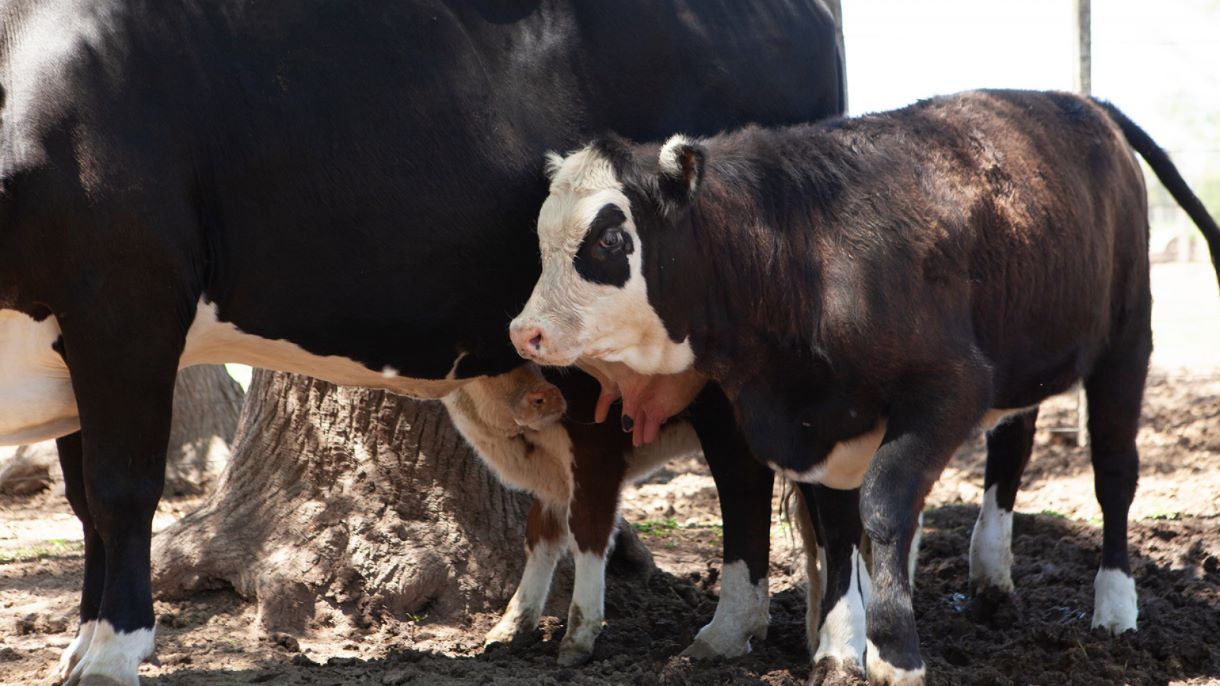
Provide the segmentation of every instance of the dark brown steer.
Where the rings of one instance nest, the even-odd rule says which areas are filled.
[[[973,560],[975,585],[1011,589],[1007,544],[1013,495],[1032,446],[1033,412],[1041,401],[1083,379],[1088,396],[1096,492],[1104,513],[1104,541],[1092,624],[1116,633],[1136,629],[1136,595],[1127,557],[1126,521],[1138,474],[1136,432],[1151,345],[1147,207],[1144,184],[1132,147],[1141,153],[1206,235],[1215,261],[1220,232],[1160,149],[1120,112],[1106,104],[1064,93],[986,91],[936,98],[893,112],[790,128],[751,128],[698,141],[676,136],[662,146],[601,139],[553,164],[551,192],[538,219],[544,274],[511,330],[520,353],[543,364],[569,363],[580,356],[621,363],[642,374],[674,374],[691,366],[719,382],[730,397],[753,453],[787,476],[828,490],[817,498],[820,521],[836,523],[828,535],[826,592],[817,658],[832,669],[866,670],[872,683],[922,684],[924,674],[911,602],[909,552],[925,496],[954,451],[977,427],[1003,421],[991,435],[986,504]],[[873,541],[871,585],[851,536],[862,528]]]

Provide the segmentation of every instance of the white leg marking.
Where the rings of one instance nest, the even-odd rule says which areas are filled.
[[[889,686],[922,686],[925,682],[926,669],[924,665],[912,670],[899,668],[889,663],[880,657],[877,647],[869,640],[867,644],[867,673],[869,684],[879,684]]]
[[[562,666],[581,664],[591,657],[595,640],[601,631],[604,617],[605,557],[589,552],[574,552],[574,565],[575,579],[565,635],[561,643],[558,660]]]
[[[563,551],[561,540],[538,540],[538,542],[529,554],[520,583],[502,618],[486,635],[486,643],[509,642],[518,636],[533,630],[537,626],[548,596],[555,566]]]
[[[866,643],[865,608],[871,592],[871,581],[858,550],[854,546],[851,555],[851,577],[848,592],[838,599],[818,631],[818,646],[813,660],[815,664],[826,658],[832,658],[845,666],[853,665],[863,668]]]
[[[67,680],[75,667],[83,658],[91,642],[97,623],[94,619],[80,624],[77,635],[64,651],[59,662],[58,666],[53,675],[53,681],[59,683]]]
[[[909,548],[908,559],[908,579],[912,590],[914,590],[916,576],[918,556],[922,539],[922,531],[924,519],[923,512],[920,512],[912,540]]]
[[[1011,576],[1012,558],[1011,544],[1013,513],[999,508],[996,495],[998,486],[994,485],[985,492],[982,506],[972,534],[970,548],[970,578],[972,587],[978,590],[993,587],[1005,592],[1012,592],[1014,587]]]
[[[810,655],[816,655],[820,644],[819,625],[821,605],[823,601],[827,583],[827,561],[825,547],[821,545],[816,545],[818,583],[816,589],[819,595],[816,599],[808,598],[806,605],[806,631],[807,647]],[[808,584],[813,588],[813,583],[811,579]]]
[[[1138,606],[1134,578],[1118,569],[1101,568],[1095,578],[1095,600],[1092,627],[1104,627],[1114,635],[1137,630]]]
[[[721,590],[715,613],[710,623],[700,629],[693,642],[682,654],[692,657],[701,658],[717,656],[735,657],[751,652],[750,641],[752,637],[765,638],[769,622],[769,594],[767,577],[760,578],[756,584],[750,582],[748,569],[745,561],[739,560],[724,566],[721,578]]]
[[[147,658],[153,655],[155,646],[154,629],[140,629],[133,632],[115,632],[109,621],[103,619],[96,622],[89,645],[83,657],[72,670],[67,681],[67,686],[73,686],[82,679],[92,677],[102,677],[122,686],[139,686],[138,666]]]

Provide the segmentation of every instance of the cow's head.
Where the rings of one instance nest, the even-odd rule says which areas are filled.
[[[509,332],[520,355],[546,365],[571,365],[581,356],[622,363],[643,374],[673,374],[689,368],[695,359],[688,338],[672,336],[651,302],[644,270],[657,268],[645,262],[659,260],[657,240],[674,222],[682,221],[699,188],[704,166],[704,148],[682,136],[675,136],[662,146],[634,146],[616,138],[601,139],[566,157],[550,155],[547,167],[551,180],[550,193],[539,214],[538,233],[543,264],[541,277],[523,311],[513,320]]]

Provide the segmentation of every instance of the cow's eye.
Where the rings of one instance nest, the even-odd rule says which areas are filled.
[[[608,251],[618,251],[624,246],[624,237],[621,229],[617,227],[612,227],[603,232],[600,238],[599,243],[600,247]]]

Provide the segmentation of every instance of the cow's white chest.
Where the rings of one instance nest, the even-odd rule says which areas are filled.
[[[779,468],[775,463],[769,463],[772,468],[788,479],[799,482],[818,483],[835,489],[848,490],[858,488],[863,482],[865,473],[872,458],[880,446],[885,434],[886,422],[883,418],[868,432],[836,444],[825,459],[807,471],[801,472],[786,468]]]
[[[61,333],[57,320],[51,316],[39,322],[16,310],[0,310],[0,445],[20,445],[62,436],[79,429],[79,418],[67,366],[53,345]],[[377,388],[419,398],[440,398],[465,382],[453,378],[459,356],[446,380],[425,380],[403,377],[390,367],[376,372],[346,357],[313,355],[291,341],[266,339],[245,333],[232,324],[218,320],[215,305],[201,301],[189,331],[179,367],[201,364],[242,363],[252,366],[303,374],[341,385]]]

